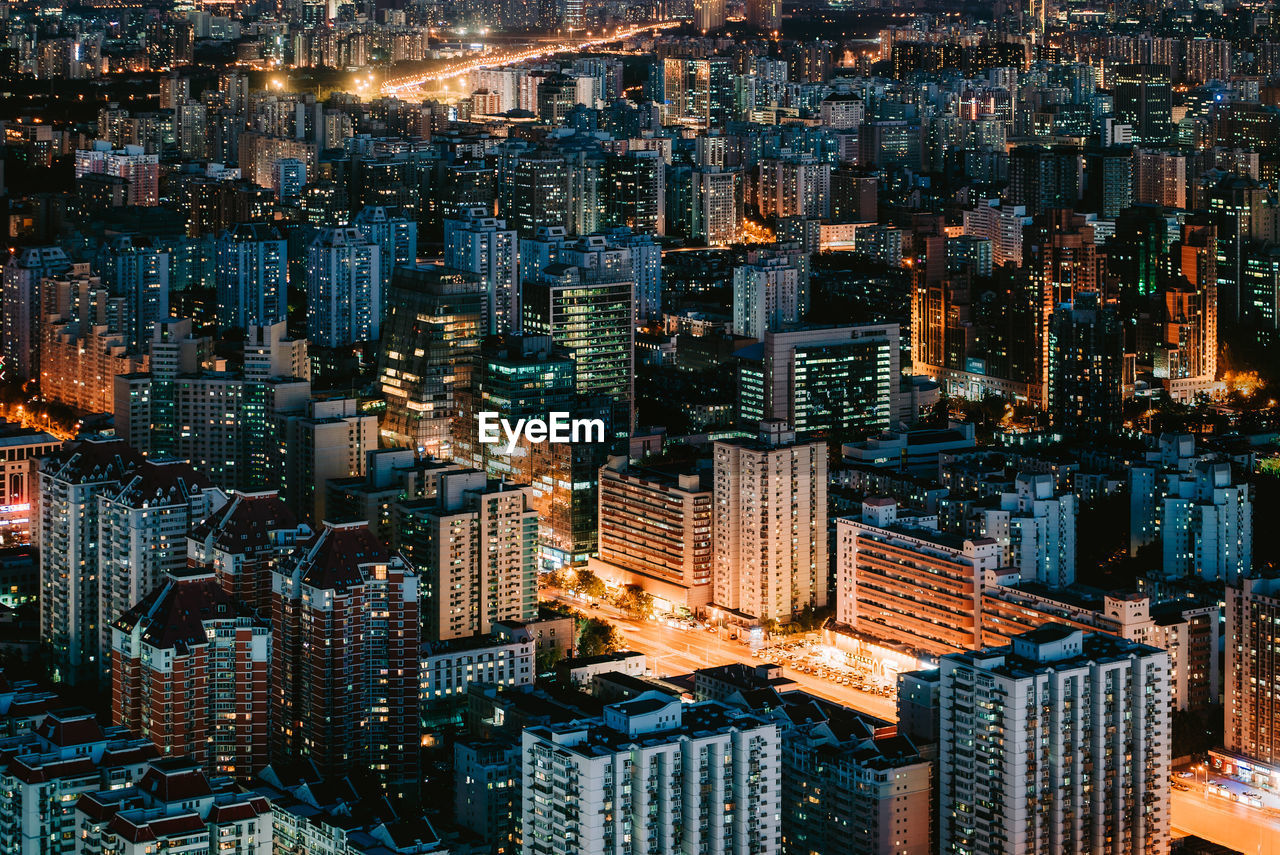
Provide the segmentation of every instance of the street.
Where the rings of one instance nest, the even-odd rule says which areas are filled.
[[[1277,855],[1280,851],[1280,820],[1259,809],[1246,806],[1205,792],[1200,786],[1184,790],[1173,790],[1171,807],[1172,825],[1177,836],[1192,835],[1247,853],[1259,855]]]
[[[760,659],[752,658],[749,648],[737,642],[728,640],[705,630],[679,630],[651,621],[637,621],[628,617],[610,604],[601,603],[594,609],[577,600],[543,591],[543,596],[550,596],[591,616],[607,620],[617,627],[627,648],[645,653],[651,673],[656,676],[668,676],[688,673],[697,669],[738,662],[757,664],[770,661],[767,655]],[[895,699],[866,693],[784,667],[784,675],[797,683],[799,687],[812,694],[891,722],[897,721]]]

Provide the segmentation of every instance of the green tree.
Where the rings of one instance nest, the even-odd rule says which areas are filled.
[[[654,608],[654,598],[639,586],[633,584],[622,587],[614,601],[616,606],[637,620],[643,620],[652,616]]]
[[[607,622],[594,618],[587,618],[578,625],[577,655],[583,657],[596,656],[616,652],[622,649],[622,639],[614,626]]]
[[[592,571],[584,569],[578,571],[570,587],[575,593],[593,599],[599,599],[607,596],[607,589],[604,582]]]

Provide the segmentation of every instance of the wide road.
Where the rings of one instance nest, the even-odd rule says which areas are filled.
[[[650,671],[657,676],[670,676],[690,673],[697,669],[738,662],[753,664],[769,661],[767,655],[761,659],[753,659],[747,646],[704,630],[679,630],[651,621],[635,621],[609,604],[601,603],[598,608],[590,608],[580,602],[543,590],[543,598],[551,597],[594,617],[605,619],[617,627],[627,648],[645,653]],[[784,667],[784,675],[797,683],[799,687],[812,694],[890,722],[896,722],[896,704],[894,699],[866,693]]]
[[[1207,796],[1199,786],[1186,791],[1172,790],[1171,821],[1176,833],[1194,835],[1250,855],[1280,855],[1280,819],[1261,809],[1239,804],[1211,794]]]

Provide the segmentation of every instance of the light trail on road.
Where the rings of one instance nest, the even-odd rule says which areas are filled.
[[[423,87],[428,84],[440,83],[466,75],[483,68],[522,62],[568,52],[586,50],[603,45],[626,40],[647,31],[655,31],[681,25],[685,21],[680,20],[650,23],[633,27],[596,38],[574,43],[532,47],[522,50],[490,55],[457,63],[438,70],[384,82],[381,88],[382,95],[392,96]]]

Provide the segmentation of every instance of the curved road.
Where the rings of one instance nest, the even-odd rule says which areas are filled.
[[[1172,824],[1176,834],[1194,835],[1250,855],[1280,855],[1280,819],[1260,809],[1247,806],[1205,793],[1199,786],[1185,791],[1173,790],[1171,806]]]

